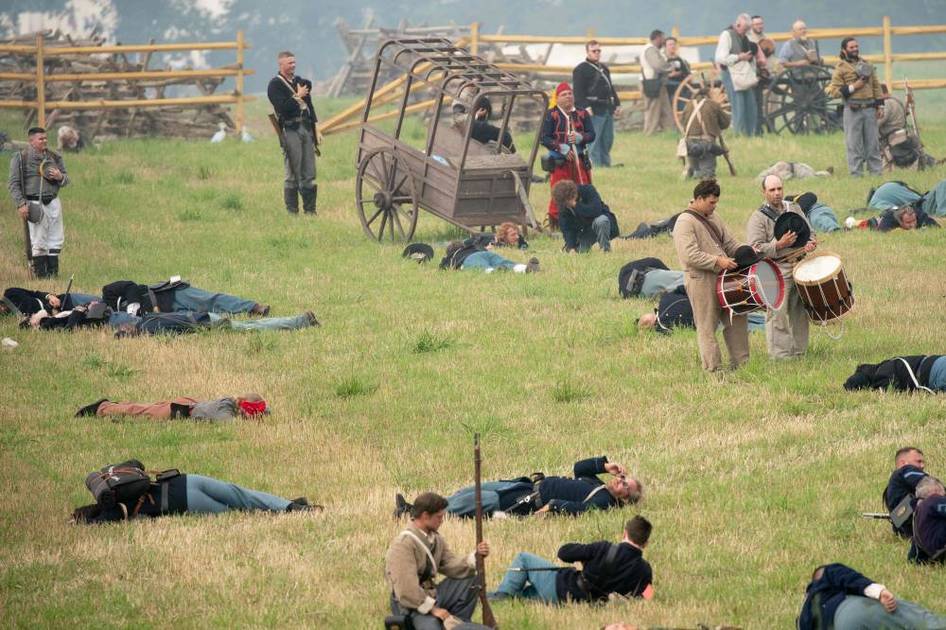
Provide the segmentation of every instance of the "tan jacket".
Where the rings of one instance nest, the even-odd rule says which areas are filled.
[[[708,97],[700,109],[699,116],[695,118],[690,126],[687,137],[696,137],[708,135],[718,138],[723,130],[729,127],[731,120],[730,115],[725,112],[719,104]],[[702,99],[693,99],[687,105],[683,112],[681,120],[683,121],[685,131],[695,107]],[[700,121],[702,118],[702,126]]]
[[[688,276],[695,278],[706,276],[712,277],[721,269],[717,264],[717,257],[723,255],[732,257],[741,244],[735,239],[715,213],[707,219],[722,236],[722,249],[707,228],[700,220],[685,211],[679,215],[673,230],[673,239],[679,260]]]
[[[884,100],[884,112],[878,122],[878,127],[881,143],[885,144],[890,142],[890,135],[899,130],[907,129],[907,119],[905,106],[897,99],[893,97],[889,97]]]
[[[776,249],[776,240],[774,231],[775,223],[758,209],[751,214],[746,227],[747,240],[766,257],[776,261],[781,272],[786,280],[791,279],[793,266],[803,255],[800,248],[791,247],[781,250]],[[804,213],[798,205],[794,203],[783,201],[783,207],[779,213],[786,212],[793,212],[803,217],[811,229],[810,223]]]
[[[852,94],[847,95],[845,87],[853,84],[858,78],[856,70],[850,62],[843,60],[839,60],[829,84],[825,89],[826,93],[833,97],[842,97],[846,100],[872,100],[879,101],[882,97],[882,93],[876,70],[871,75],[870,80]]]
[[[450,550],[442,536],[438,533],[426,534],[411,524],[392,541],[385,558],[385,576],[397,600],[402,607],[416,610],[425,615],[434,607],[436,595],[436,586],[434,579],[438,573],[450,578],[466,578],[475,571],[475,557],[472,553],[464,557],[457,555]],[[429,568],[430,560],[425,547],[429,551],[436,565],[435,569]],[[429,575],[428,579],[421,581],[426,571]]]

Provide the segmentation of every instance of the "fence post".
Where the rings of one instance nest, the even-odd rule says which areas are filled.
[[[677,38],[681,37],[680,36],[680,32],[679,25],[674,25],[671,30],[671,33],[672,37]]]
[[[478,56],[479,52],[479,22],[473,22],[470,26],[470,36],[471,38],[470,51],[473,56]]]
[[[236,120],[237,132],[241,133],[245,125],[244,79],[244,52],[245,46],[243,30],[237,30],[237,48],[236,59],[238,66],[238,71],[236,77],[236,90],[238,99],[236,105]]]
[[[892,67],[891,23],[889,16],[883,16],[883,37],[884,59],[884,81],[887,85],[888,89],[892,91],[893,76]]]
[[[44,38],[42,33],[37,33],[36,38],[36,81],[37,103],[37,125],[45,128],[46,122],[45,88],[44,67]]]

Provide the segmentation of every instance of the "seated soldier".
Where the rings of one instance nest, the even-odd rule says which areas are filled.
[[[167,313],[183,311],[258,315],[265,316],[269,313],[269,306],[250,300],[222,293],[212,293],[192,286],[188,283],[177,278],[172,280],[150,285],[144,285],[128,280],[117,281],[104,286],[102,290],[102,300],[115,311],[124,311],[134,315],[146,312],[160,312]]]
[[[398,624],[400,628],[412,627],[416,630],[438,630],[442,628],[453,628],[466,621],[466,628],[486,628],[470,623],[477,601],[477,589],[474,584],[476,563],[474,553],[464,556],[456,555],[438,531],[446,515],[447,499],[430,492],[419,495],[414,502],[409,526],[394,538],[385,556],[385,576],[391,590],[390,604],[393,615],[401,619],[386,621],[386,627]],[[483,540],[474,552],[486,557],[489,553],[489,544]],[[447,578],[438,583],[434,581],[439,573]]]
[[[76,413],[76,417],[91,416],[144,416],[156,419],[191,418],[201,420],[231,420],[235,417],[250,418],[269,413],[270,409],[266,401],[257,394],[251,394],[241,396],[202,401],[186,397],[180,397],[173,400],[152,403],[114,402],[104,399],[83,407]]]
[[[915,510],[916,502],[915,491],[918,483],[927,476],[925,472],[925,460],[923,452],[916,448],[907,446],[898,450],[895,455],[895,469],[891,475],[883,495],[885,505],[889,513],[893,514],[905,500],[911,514]],[[896,535],[909,539],[913,533],[912,518],[906,518],[899,526],[892,521],[891,526]]]
[[[899,629],[946,628],[946,618],[937,615],[912,602],[897,599],[884,585],[876,583],[848,566],[838,563],[819,566],[812,575],[812,579],[806,588],[806,596],[797,621],[797,630],[858,630],[870,628]]]
[[[899,228],[905,230],[930,227],[939,227],[939,223],[923,211],[912,205],[907,205],[888,209],[875,218],[856,220],[852,217],[847,218],[845,224],[849,229],[867,229],[886,232]]]
[[[500,511],[520,515],[549,512],[577,515],[591,509],[607,509],[639,502],[644,488],[639,480],[628,477],[624,466],[610,462],[604,456],[577,461],[573,466],[574,478],[552,476],[546,477],[541,474],[509,480],[482,483],[482,501],[484,514],[491,516]],[[449,498],[448,513],[460,517],[473,517],[475,513],[474,486],[461,488]],[[401,495],[397,495],[395,517],[405,514],[410,508]],[[605,472],[614,476],[606,484],[596,476]]]
[[[880,144],[885,166],[889,170],[895,166],[901,168],[911,168],[915,170],[922,170],[936,166],[936,159],[926,153],[919,138],[907,125],[907,112],[903,103],[898,99],[890,94],[886,84],[882,83],[881,88],[883,95],[883,112],[878,122],[878,129]]]
[[[87,304],[100,298],[92,295],[75,292],[70,292],[66,294],[54,294],[17,287],[11,287],[6,289],[0,302],[0,316],[11,314],[19,317],[28,316],[42,310],[55,314],[61,310],[69,310],[76,306]]]
[[[303,497],[289,500],[210,477],[166,471],[160,474],[138,498],[124,502],[95,504],[78,507],[72,514],[73,521],[78,524],[86,523],[94,524],[145,517],[154,518],[167,515],[192,513],[203,514],[215,514],[234,510],[282,512],[323,510],[321,505],[312,505]],[[115,466],[144,470],[144,466],[139,460],[129,460]]]
[[[107,324],[115,330],[115,337],[136,336],[142,334],[181,333],[194,332],[199,329],[228,329],[238,331],[279,330],[292,330],[321,325],[311,311],[292,317],[263,318],[256,320],[237,321],[216,313],[197,312],[145,313],[141,317],[122,312],[114,312],[100,302],[93,302],[88,305],[76,307],[70,311],[63,311],[53,316],[43,311],[36,313],[20,322],[20,328],[31,327],[44,330],[73,330],[85,327],[92,327]]]
[[[620,543],[601,541],[589,544],[569,543],[559,547],[558,558],[564,562],[582,562],[582,568],[560,567],[534,554],[523,552],[516,555],[497,590],[489,595],[490,600],[513,598],[537,600],[551,604],[607,602],[611,593],[627,598],[641,597],[650,600],[654,596],[652,569],[642,554],[648,543],[652,527],[644,517],[637,515],[626,523]]]
[[[474,114],[472,123],[471,138],[482,144],[486,144],[490,142],[498,143],[500,135],[500,128],[490,123],[489,121],[492,115],[492,107],[488,98],[482,96],[477,103],[477,108]],[[516,149],[510,132],[507,129],[502,136],[502,146],[511,153],[516,153]]]
[[[603,252],[611,251],[610,240],[619,235],[617,221],[592,184],[577,185],[571,180],[561,180],[552,188],[552,198],[559,210],[559,225],[565,241],[564,250],[568,252],[587,252],[596,242]]]
[[[891,388],[898,391],[914,391],[918,389],[934,392],[946,392],[946,355],[910,355],[888,359],[876,364],[860,364],[844,384],[845,390],[869,389],[886,389]]]
[[[946,489],[941,481],[931,476],[926,476],[916,486],[917,503],[913,518],[913,537],[908,559],[917,563],[946,562]]]
[[[440,269],[481,269],[488,273],[498,270],[510,270],[516,273],[534,273],[539,271],[539,260],[533,256],[528,263],[517,263],[507,259],[492,251],[492,243],[484,246],[477,242],[453,241],[447,247],[445,255],[440,264]]]

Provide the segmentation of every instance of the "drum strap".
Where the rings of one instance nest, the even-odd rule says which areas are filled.
[[[722,236],[714,225],[704,216],[688,208],[685,212],[697,218],[707,229],[714,240],[719,246],[721,250],[725,253]]]
[[[778,219],[778,214],[772,208],[767,205],[769,204],[763,204],[759,209],[759,211],[772,221],[774,222]]]
[[[904,365],[914,385],[918,390],[922,390],[930,393],[934,393],[930,388],[920,385],[916,376],[909,364],[905,359],[901,357],[897,357]]]

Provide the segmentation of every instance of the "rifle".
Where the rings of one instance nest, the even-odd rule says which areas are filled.
[[[727,162],[728,166],[731,176],[736,176],[736,171],[732,162],[730,156],[728,148],[725,143],[721,132],[718,139],[720,146],[723,150],[723,156]]]
[[[890,520],[890,516],[888,513],[874,512],[869,512],[865,513],[861,513],[863,518],[879,520]]]
[[[908,80],[904,79],[904,87],[906,95],[906,110],[909,122],[912,123],[914,135],[915,135],[922,149],[923,146],[922,141],[920,138],[920,131],[917,120],[915,110],[915,102],[912,90],[909,84]]]
[[[483,516],[481,488],[481,462],[479,433],[474,433],[474,463],[475,485],[475,535],[477,547],[483,540],[482,526]],[[490,606],[487,596],[485,573],[485,558],[477,552],[475,554],[477,580],[479,589],[479,598],[482,610],[482,624],[496,630],[498,626]]]
[[[31,279],[34,277],[33,272],[33,266],[32,247],[28,221],[27,219],[23,219],[24,238],[26,259],[27,259],[27,266],[28,274]]]
[[[285,139],[283,131],[281,126],[275,113],[268,114],[268,118],[276,133],[282,151],[285,153],[286,149]]]

